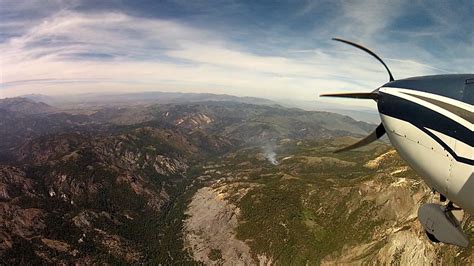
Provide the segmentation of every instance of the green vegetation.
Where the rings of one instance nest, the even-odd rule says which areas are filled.
[[[364,167],[364,163],[387,151],[387,147],[382,147],[378,144],[369,149],[370,152],[352,152],[348,154],[333,154],[333,141],[322,143],[290,141],[276,147],[280,164],[275,167],[263,158],[255,160],[262,151],[260,147],[243,149],[221,161],[221,166],[211,168],[237,178],[227,182],[232,183],[238,181],[240,187],[256,184],[244,197],[230,197],[242,210],[241,222],[237,230],[237,237],[249,244],[256,259],[256,254],[265,254],[280,264],[318,264],[323,257],[339,252],[344,246],[369,242],[375,229],[385,222],[381,219],[373,217],[372,213],[377,211],[374,202],[368,201],[358,202],[360,197],[354,186],[357,182],[371,179],[378,172]],[[358,203],[349,206],[354,200]]]
[[[222,189],[216,198],[228,200],[240,209],[236,237],[248,245],[255,260],[263,254],[274,263],[285,265],[318,265],[322,259],[337,258],[349,248],[374,241],[374,235],[393,227],[395,221],[387,216],[397,216],[397,211],[407,213],[403,208],[391,210],[420,191],[421,185],[412,185],[396,191],[405,197],[390,195],[378,197],[378,190],[389,187],[404,178],[413,180],[416,176],[394,152],[386,158],[376,158],[390,150],[389,146],[379,142],[354,151],[334,154],[334,150],[354,142],[353,136],[363,135],[375,127],[343,116],[321,112],[308,112],[276,106],[261,106],[228,102],[212,102],[144,107],[134,110],[112,108],[100,111],[92,116],[74,117],[63,113],[59,118],[44,117],[45,122],[13,121],[3,137],[7,143],[8,152],[18,148],[16,165],[32,180],[32,191],[26,181],[7,191],[16,198],[4,201],[11,206],[41,212],[42,218],[9,222],[18,226],[14,230],[8,229],[5,234],[12,235],[13,247],[0,262],[6,264],[45,264],[50,258],[53,264],[66,264],[70,261],[87,258],[84,264],[93,263],[126,264],[137,263],[177,265],[195,264],[184,244],[184,223],[187,218],[188,205],[196,191],[204,186]],[[449,249],[443,253],[449,264],[463,264],[472,253],[472,246],[464,250]],[[217,265],[226,261],[227,253],[213,245],[206,256]],[[42,237],[63,242],[72,248],[68,251],[59,251],[42,243]],[[10,233],[19,227],[28,234],[37,221],[45,224],[29,239]],[[400,264],[405,249],[398,249],[392,259],[392,264]],[[368,248],[375,253],[387,243],[382,239]],[[272,147],[279,165],[274,165],[266,158]],[[474,242],[474,235],[469,220],[465,227]],[[361,253],[356,259],[371,259],[367,253]],[[410,230],[410,225],[402,224],[399,230]],[[413,202],[407,202],[406,206],[412,207]],[[371,160],[374,166],[366,165]]]

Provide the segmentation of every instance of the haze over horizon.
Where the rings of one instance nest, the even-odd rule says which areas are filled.
[[[276,3],[263,3],[224,1],[108,1],[104,2],[84,1],[18,1],[0,0],[0,49],[2,53],[0,84],[0,98],[29,94],[67,94],[97,92],[169,91],[224,94],[269,98],[283,98],[299,100],[316,100],[322,92],[370,91],[385,83],[389,79],[381,64],[366,54],[346,45],[330,41],[331,37],[340,37],[360,43],[373,50],[386,61],[396,79],[422,75],[473,72],[474,45],[473,24],[474,6],[471,1],[457,1],[456,5],[443,1],[399,1],[395,3],[388,1],[282,1]],[[374,106],[369,101],[324,100],[362,106]]]

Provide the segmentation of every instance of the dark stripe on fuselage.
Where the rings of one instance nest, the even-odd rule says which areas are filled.
[[[448,111],[458,116],[471,123],[474,123],[474,113],[467,110],[451,104],[431,98],[418,95],[405,92],[403,92],[403,93],[430,103]]]
[[[415,126],[430,136],[447,150],[456,160],[470,165],[474,165],[474,160],[458,156],[449,146],[427,129],[428,128],[436,131],[460,141],[472,147],[474,144],[474,134],[470,129],[443,115],[422,105],[416,103],[396,96],[381,92],[380,93],[378,103],[379,112],[385,115],[405,121]]]
[[[466,80],[474,79],[474,74],[451,74],[447,75],[439,75],[427,76],[415,77],[404,79],[396,80],[383,85],[382,87],[389,87],[410,89],[434,94],[443,96],[449,98],[468,103],[463,94],[464,89],[466,84]]]
[[[438,143],[447,151],[451,154],[456,161],[467,164],[472,165],[474,165],[474,160],[467,158],[462,157],[457,155],[454,150],[437,136],[427,129],[425,128],[420,128],[422,131],[428,135]]]

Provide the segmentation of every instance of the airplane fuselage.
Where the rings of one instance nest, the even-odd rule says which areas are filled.
[[[442,75],[418,77],[393,81],[386,84],[379,88],[378,108],[380,113],[381,119],[390,140],[398,152],[425,181],[429,186],[463,208],[470,213],[474,215],[474,177],[473,173],[474,165],[474,135],[473,131],[474,115],[474,74],[464,75]]]

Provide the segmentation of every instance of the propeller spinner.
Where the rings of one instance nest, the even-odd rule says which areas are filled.
[[[370,134],[364,138],[353,144],[348,146],[341,149],[336,150],[335,153],[355,149],[367,145],[383,136],[386,132],[383,123],[380,123],[374,131]],[[366,93],[343,93],[329,94],[325,94],[319,95],[322,97],[337,97],[344,98],[367,99],[371,99],[377,101],[379,96],[378,89],[374,90],[374,91]],[[377,59],[385,68],[389,75],[389,81],[394,81],[393,76],[388,67],[381,58],[367,48],[361,45],[342,39],[337,38],[333,38],[333,40],[345,43],[355,47],[362,50],[366,52]]]

